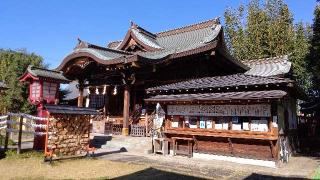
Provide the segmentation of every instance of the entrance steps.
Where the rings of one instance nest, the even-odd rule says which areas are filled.
[[[149,137],[135,137],[129,136],[115,135],[110,138],[112,140],[108,140],[106,144],[101,146],[102,149],[117,149],[119,150],[125,148],[127,152],[141,153],[145,153],[149,150],[151,150],[152,146],[151,138]]]

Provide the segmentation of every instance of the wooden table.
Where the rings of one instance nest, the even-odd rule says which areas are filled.
[[[172,138],[173,146],[173,155],[175,156],[177,154],[178,142],[181,141],[187,141],[188,143],[188,152],[186,153],[181,153],[181,152],[178,154],[183,154],[189,156],[187,157],[192,157],[193,153],[193,143],[194,139],[193,138],[181,137],[172,137],[171,140]]]

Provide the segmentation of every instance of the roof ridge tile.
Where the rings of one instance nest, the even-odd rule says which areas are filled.
[[[196,23],[195,24],[191,24],[177,28],[172,29],[168,30],[166,30],[155,33],[156,36],[157,34],[157,37],[163,37],[167,36],[181,33],[204,28],[209,27],[215,24],[220,24],[220,22],[219,17],[216,18],[207,20]]]

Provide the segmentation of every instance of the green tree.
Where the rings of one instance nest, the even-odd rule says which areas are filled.
[[[251,0],[246,6],[241,5],[236,9],[227,9],[224,14],[225,22],[225,32],[227,39],[226,41],[231,53],[240,60],[257,59],[267,57],[272,57],[284,55],[289,55],[289,59],[293,64],[293,72],[299,84],[304,87],[305,91],[310,85],[309,74],[306,69],[306,54],[308,54],[309,43],[308,38],[309,33],[302,23],[300,23],[295,26],[293,22],[293,16],[288,7],[283,0],[265,0],[261,4],[262,0]]]
[[[292,68],[294,73],[295,79],[298,83],[298,84],[303,85],[303,89],[307,92],[308,90],[311,86],[310,73],[306,70],[307,66],[307,60],[309,52],[310,45],[308,37],[309,32],[308,31],[308,26],[304,27],[303,23],[299,22],[295,27],[295,33],[293,41],[293,48],[290,55],[290,59],[292,63]]]
[[[246,42],[244,29],[242,21],[244,17],[244,6],[240,5],[238,9],[233,9],[229,8],[225,11],[224,15],[225,19],[225,32],[226,43],[228,47],[236,58],[237,57],[240,59],[246,59],[248,55],[247,54],[248,51],[246,46],[245,43]]]
[[[13,112],[21,111],[29,113],[35,109],[27,102],[28,95],[27,86],[19,82],[19,77],[26,71],[27,67],[31,64],[36,66],[43,67],[43,58],[33,53],[27,53],[25,50],[21,51],[4,50],[0,50],[0,80],[4,80],[9,89],[5,93],[1,98],[0,105],[0,112],[8,111]]]
[[[268,31],[268,19],[266,11],[263,11],[260,7],[259,0],[252,0],[248,5],[248,14],[246,20],[246,25],[245,32],[247,41],[246,44],[247,48],[247,52],[246,52],[248,55],[246,59],[254,59],[264,57],[266,54],[267,46],[266,41],[267,43],[268,34],[267,29]]]
[[[320,97],[320,6],[319,4],[315,7],[314,14],[314,18],[312,28],[312,35],[311,40],[310,53],[308,59],[308,68],[310,71],[312,75],[312,88],[311,93],[312,91],[313,96]]]

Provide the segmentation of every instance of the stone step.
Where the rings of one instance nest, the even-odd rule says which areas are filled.
[[[132,151],[144,153],[145,149],[150,149],[151,147],[151,139],[149,138],[143,137],[139,137],[121,136],[113,136],[112,140],[107,142],[106,144],[101,146],[101,148],[106,149],[114,149],[112,148],[119,149],[124,148],[128,151]]]
[[[110,136],[100,135],[93,135],[93,137],[90,141],[90,145],[91,147],[100,148],[107,143],[107,141],[111,139],[111,137]]]

